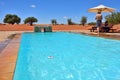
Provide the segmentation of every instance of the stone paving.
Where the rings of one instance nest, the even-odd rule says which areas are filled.
[[[9,44],[5,43],[7,44],[3,43],[4,46],[1,46],[5,49],[4,50],[0,49],[2,50],[0,53],[0,80],[12,80],[13,78],[14,71],[16,63],[16,61],[18,53],[19,46],[20,40],[20,35],[15,35],[15,36],[12,40],[7,43]]]
[[[3,41],[5,42],[0,42],[0,54],[2,51],[7,45],[11,40],[9,39],[7,40]]]

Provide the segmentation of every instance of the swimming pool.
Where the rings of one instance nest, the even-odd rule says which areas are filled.
[[[101,38],[88,36],[83,35],[79,34],[70,33],[58,32],[50,33],[26,33],[22,34],[22,35],[19,52],[17,62],[15,71],[14,76],[14,80],[119,80],[120,78],[120,41]]]

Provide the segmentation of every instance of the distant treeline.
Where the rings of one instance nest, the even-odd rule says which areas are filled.
[[[21,18],[15,14],[7,14],[3,20],[4,23],[13,24],[19,24],[21,22]],[[109,23],[114,24],[120,24],[120,12],[116,12],[112,13],[108,15],[105,16],[105,21],[106,19]],[[67,24],[70,25],[83,25],[83,27],[86,23],[87,25],[87,17],[86,16],[82,16],[80,20],[80,23],[76,23],[72,21],[73,20],[69,18],[68,20],[67,18]],[[23,20],[24,24],[28,24],[33,25],[34,22],[38,22],[38,19],[34,17],[28,17]],[[56,19],[52,19],[51,22],[51,24],[55,25],[59,24]],[[94,25],[97,23],[95,22],[89,22],[88,25]],[[64,25],[63,23],[62,25]]]

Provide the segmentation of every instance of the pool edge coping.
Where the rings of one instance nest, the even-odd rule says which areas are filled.
[[[2,74],[2,76],[0,76],[0,78],[1,80],[7,79],[7,80],[13,80],[14,77],[14,73],[15,73],[16,62],[17,62],[18,52],[19,51],[19,47],[20,47],[21,32],[20,34],[17,34],[13,37],[13,39],[11,39],[11,41],[7,45],[2,51],[0,56],[0,59],[1,59],[0,64],[2,64],[3,67],[1,67],[1,70],[4,69],[3,71],[5,70],[5,72],[4,73],[1,72],[0,74]],[[12,62],[9,62],[9,58],[8,59],[5,59],[5,61],[3,61],[5,57],[6,58],[6,57],[11,57],[11,56],[15,58],[12,58],[13,60]],[[12,53],[11,53],[11,49],[9,49],[10,45],[15,45],[14,47],[16,47],[16,49],[13,48],[12,50]],[[13,70],[10,70],[11,68],[9,69],[9,67],[11,67],[11,66],[8,66],[9,64],[14,63],[12,64],[12,68]],[[10,55],[5,55],[8,54],[8,51],[10,51],[10,53],[9,53]],[[9,77],[8,76],[6,76],[7,73],[9,75]],[[4,66],[5,66],[5,68],[7,68],[7,69],[4,69]],[[5,61],[8,61],[7,63]],[[9,72],[9,71],[11,71]],[[16,37],[17,36],[17,37]],[[3,60],[2,59],[3,59]],[[3,61],[3,62],[2,62]],[[13,65],[14,64],[14,65]]]

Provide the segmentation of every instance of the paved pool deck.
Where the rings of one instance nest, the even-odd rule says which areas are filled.
[[[99,36],[97,35],[99,34],[95,32],[91,32],[88,30],[62,30],[62,32],[68,32],[75,33],[88,35],[93,36],[101,37],[106,38],[118,40],[120,40],[120,33],[104,33],[102,32],[101,34],[101,31]],[[60,30],[56,32],[61,32],[61,30]]]
[[[13,39],[8,42],[5,43],[7,44],[3,43],[2,43],[4,46],[3,45],[4,49],[1,49],[0,56],[0,80],[13,80],[14,71],[15,69],[16,61],[18,53],[20,41],[21,34],[16,34]]]

